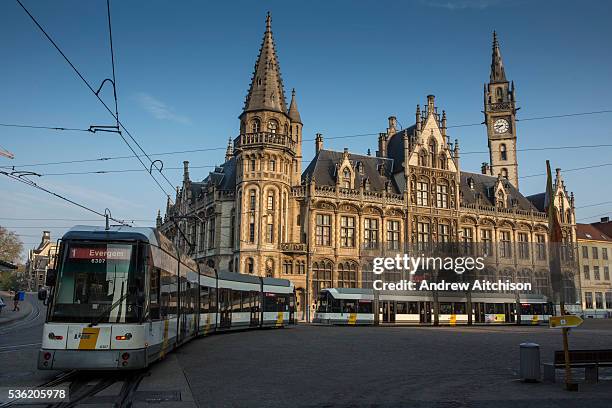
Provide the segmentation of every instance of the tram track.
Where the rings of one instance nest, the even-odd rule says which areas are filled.
[[[15,329],[28,327],[28,324],[36,323],[38,319],[41,314],[41,307],[37,302],[33,302],[31,311],[26,317],[22,319],[12,323],[10,322],[2,327],[0,330],[0,335],[8,334],[15,331]]]

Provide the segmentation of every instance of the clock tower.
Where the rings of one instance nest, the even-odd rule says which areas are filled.
[[[484,85],[484,110],[490,156],[490,169],[491,175],[496,176],[500,174],[507,179],[518,189],[518,166],[516,150],[516,115],[514,82],[509,83],[506,78],[497,35],[493,31],[492,59],[489,83]]]

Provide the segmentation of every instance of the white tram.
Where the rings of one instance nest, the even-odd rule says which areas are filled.
[[[520,294],[517,303],[517,297],[513,294],[472,292],[471,298],[472,324],[514,324],[533,325],[548,322],[552,312],[552,306],[543,295]],[[319,295],[313,322],[327,324],[362,325],[370,325],[374,323],[374,291],[369,289],[339,288],[329,288],[321,291]],[[406,291],[379,291],[379,321],[383,323],[396,324],[432,325],[436,320],[434,298],[430,293],[418,293]],[[444,325],[468,324],[468,299],[464,293],[439,292],[436,297],[438,304],[438,323]]]
[[[180,345],[199,335],[231,330],[266,327],[281,327],[294,324],[295,297],[293,284],[287,280],[224,272],[201,268],[191,258],[181,255],[167,238],[153,228],[111,227],[108,231],[101,227],[75,226],[64,235],[61,241],[56,270],[49,270],[47,284],[52,288],[38,361],[38,369],[135,369],[145,367]]]

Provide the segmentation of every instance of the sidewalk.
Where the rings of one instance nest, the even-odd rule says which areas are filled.
[[[13,311],[13,295],[10,295],[9,292],[4,291],[0,291],[0,295],[4,301],[6,305],[0,314],[0,326],[1,326],[10,322],[22,319],[28,316],[32,311],[32,304],[28,300],[28,294],[26,294],[26,300],[19,302],[20,311]]]

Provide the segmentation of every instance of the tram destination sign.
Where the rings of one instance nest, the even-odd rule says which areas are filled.
[[[130,260],[131,256],[131,246],[108,246],[99,246],[71,247],[69,251],[69,257],[73,259],[90,260],[94,259],[117,260]]]

